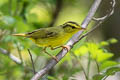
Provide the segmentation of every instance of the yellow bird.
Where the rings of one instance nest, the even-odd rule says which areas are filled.
[[[55,49],[57,47],[63,46],[73,35],[74,34],[79,31],[82,30],[86,29],[84,28],[83,28],[78,24],[77,23],[72,21],[69,21],[67,22],[62,25],[56,27],[42,28],[35,30],[31,32],[19,34],[12,34],[15,36],[22,36],[28,38],[29,38],[36,44],[41,47],[44,47],[45,54],[46,53],[50,56],[56,60],[57,62],[57,58],[54,56],[53,56],[47,52],[46,52],[46,48],[49,47],[51,47],[51,49]]]

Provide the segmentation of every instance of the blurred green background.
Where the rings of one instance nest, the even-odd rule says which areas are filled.
[[[66,22],[67,21],[74,21],[80,24],[81,24],[84,19],[86,16],[94,0],[0,0],[0,80],[30,80],[30,78],[34,75],[32,71],[31,72],[32,66],[29,54],[27,50],[28,49],[30,49],[33,58],[36,71],[40,70],[41,69],[46,65],[50,58],[50,57],[42,52],[42,48],[37,46],[30,40],[25,38],[12,36],[11,34],[18,33],[24,33],[28,32],[44,27],[51,27],[60,25]],[[86,80],[83,71],[85,71],[87,76],[89,79],[87,80],[98,80],[98,79],[95,75],[102,71],[111,66],[113,67],[114,66],[119,64],[120,60],[120,6],[120,1],[116,0],[116,4],[114,14],[108,19],[98,28],[87,36],[87,37],[83,39],[75,45],[73,49],[47,74],[40,80]],[[104,16],[111,7],[110,2],[113,0],[103,0],[102,3],[95,16],[98,17]],[[17,64],[12,60],[9,57],[10,53],[11,54],[22,60],[24,62],[21,64]],[[109,76],[106,80],[119,80],[120,78],[120,73],[118,73],[113,76]],[[62,49],[57,49],[53,51],[49,49],[46,50],[53,55],[55,55]],[[95,22],[93,22],[88,26],[87,31],[90,30]],[[6,50],[8,55],[4,55],[2,49]],[[114,68],[117,69],[116,71],[112,69],[112,71],[118,72],[120,69]],[[95,66],[98,64],[99,68]],[[99,70],[100,68],[100,72],[96,71]],[[99,78],[99,80],[101,79],[103,78]],[[104,74],[107,75],[107,73]]]

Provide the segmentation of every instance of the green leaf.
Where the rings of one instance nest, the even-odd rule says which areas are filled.
[[[48,80],[57,80],[55,77],[51,76],[47,76]]]
[[[103,41],[99,44],[102,46],[108,46],[109,44],[109,42],[105,41]]]
[[[97,74],[93,76],[93,80],[101,80],[106,76],[103,74]]]
[[[43,24],[45,24],[41,26],[44,26],[50,22],[51,18],[51,13],[49,12],[48,11],[45,6],[41,4],[42,5],[34,5],[33,4],[29,5],[29,7],[27,9],[26,16],[25,16],[27,20],[28,23]]]
[[[74,51],[76,53],[74,54],[78,56],[79,55],[83,55],[89,52],[91,56],[92,59],[96,59],[99,63],[100,62],[104,61],[112,57],[113,55],[113,53],[108,53],[107,50],[106,52],[104,48],[104,51],[102,47],[101,49],[101,46],[99,44],[93,43],[86,43],[86,44],[82,46],[78,49]]]
[[[113,43],[117,43],[119,41],[117,39],[113,38],[108,41],[113,44]]]
[[[0,21],[0,26],[4,29],[12,29],[14,26],[16,20],[12,17],[10,16],[3,16],[1,17],[0,18],[1,18]]]
[[[98,53],[97,56],[97,61],[100,62],[104,61],[112,57],[113,55],[113,53],[107,53],[101,52],[103,53]]]
[[[114,66],[116,67],[111,67],[106,70],[105,74],[109,76],[110,75],[114,75],[115,73],[120,71],[120,67],[118,67]]]
[[[25,23],[23,19],[19,17],[15,17],[16,19],[16,23],[15,24],[16,30],[18,33],[23,32],[27,32],[29,29],[30,31],[32,27],[29,25]]]
[[[4,38],[4,42],[10,42],[12,39],[11,35],[7,35],[5,39]]]
[[[83,45],[84,46],[82,46],[74,51],[75,55],[77,56],[81,56],[87,53],[88,53],[88,48],[87,47]]]
[[[108,67],[117,65],[118,63],[114,61],[105,61],[105,62],[101,64],[100,69],[101,70],[102,70]]]
[[[102,52],[102,50],[99,50],[99,46],[97,44],[93,43],[87,43],[88,50],[91,55],[93,59],[96,59],[97,55],[98,54]]]
[[[8,0],[0,0],[0,6],[6,3]]]
[[[15,19],[13,17],[9,16],[3,16],[3,19],[5,23],[9,25],[14,23],[15,21]]]
[[[120,67],[117,65],[118,66],[113,66],[108,68],[100,73],[93,76],[93,80],[105,80],[103,79],[111,75],[114,75],[115,73],[120,71]]]

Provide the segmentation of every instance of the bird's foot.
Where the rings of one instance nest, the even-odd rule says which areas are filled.
[[[43,50],[45,53],[51,57],[57,62],[59,61],[57,57],[52,55],[46,51],[46,46]]]
[[[68,52],[70,50],[70,46],[66,45],[63,45],[62,48],[67,50]]]

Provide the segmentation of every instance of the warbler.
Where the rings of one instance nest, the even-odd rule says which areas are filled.
[[[81,30],[83,30],[86,28],[83,28],[78,24],[77,23],[72,21],[69,21],[65,23],[56,27],[42,28],[35,30],[31,32],[26,33],[14,34],[12,35],[17,36],[22,36],[28,38],[29,38],[36,44],[40,47],[44,47],[44,49],[45,53],[46,53],[50,56],[56,60],[58,59],[54,56],[53,56],[46,51],[46,50],[47,47],[51,47],[51,49],[56,49],[56,47],[58,47],[62,46],[67,48],[67,47],[63,45],[77,32]]]

